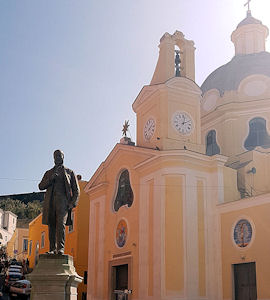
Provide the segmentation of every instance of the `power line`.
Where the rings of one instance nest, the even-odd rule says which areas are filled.
[[[40,180],[33,179],[19,178],[12,178],[4,177],[0,177],[0,180],[4,180],[17,181],[35,181],[36,182]]]

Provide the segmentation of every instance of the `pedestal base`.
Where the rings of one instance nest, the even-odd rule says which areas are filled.
[[[66,255],[59,255],[43,254],[39,256],[39,261],[33,272],[27,275],[27,279],[31,281],[32,287],[31,296],[31,300],[77,300],[77,288],[78,284],[82,282],[82,278],[76,272],[73,263],[73,257]]]

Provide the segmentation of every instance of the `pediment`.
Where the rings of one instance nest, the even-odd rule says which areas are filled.
[[[192,80],[185,77],[173,77],[165,82],[165,86],[168,88],[178,90],[187,92],[199,95],[203,94],[199,86]]]
[[[155,151],[151,149],[141,148],[140,147],[117,144],[105,160],[99,167],[89,181],[85,187],[85,191],[88,192],[92,189],[99,186],[105,186],[109,184],[110,178],[111,177],[107,175],[111,172],[114,173],[113,169],[117,173],[122,169],[133,170],[135,166],[145,161],[150,159],[155,156]]]
[[[136,98],[133,104],[132,103],[132,107],[135,113],[137,112],[137,108],[154,94],[159,92],[164,86],[163,84],[158,84],[160,85],[144,86]]]
[[[189,79],[184,77],[173,77],[165,82],[164,84],[160,84],[154,85],[144,86],[138,95],[133,104],[132,107],[135,113],[136,113],[139,106],[143,103],[147,101],[153,94],[158,93],[167,89],[172,89],[176,90],[190,94],[195,94],[201,96],[202,92],[198,85],[192,80]]]

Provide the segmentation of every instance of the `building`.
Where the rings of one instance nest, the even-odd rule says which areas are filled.
[[[83,282],[78,287],[78,299],[82,300],[86,299],[87,283],[88,249],[89,223],[89,202],[87,194],[84,191],[85,181],[79,180],[80,191],[81,189],[78,205],[77,207],[73,209],[72,214],[73,226],[66,227],[66,231],[65,254],[73,255],[74,264],[77,273],[84,278]],[[37,263],[39,255],[49,251],[49,247],[48,226],[42,224],[42,213],[29,223],[29,242],[28,257],[30,269],[33,269]]]
[[[31,220],[23,219],[18,219],[16,228],[11,238],[7,244],[7,254],[9,258],[14,258],[19,261],[22,261],[27,259],[28,251],[28,241],[29,225],[29,221]]]
[[[1,246],[5,246],[7,243],[11,238],[16,228],[17,220],[17,215],[9,211],[3,211],[1,208],[0,210],[0,242]]]
[[[232,299],[270,299],[270,262],[269,258],[270,244],[270,187],[269,183],[270,157],[270,53],[265,51],[265,42],[269,30],[248,11],[245,19],[239,23],[231,37],[235,47],[235,55],[231,61],[211,73],[200,87],[195,83],[194,43],[186,38],[182,32],[177,31],[173,34],[165,33],[160,40],[158,62],[150,85],[143,87],[132,106],[137,118],[137,137],[136,146],[127,138],[122,138],[91,178],[85,188],[90,200],[90,219],[87,300],[122,299],[118,294],[131,292],[127,299],[139,300],[160,299],[207,299],[211,300]]]

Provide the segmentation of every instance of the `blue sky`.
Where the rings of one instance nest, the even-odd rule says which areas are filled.
[[[60,147],[65,153],[65,165],[82,175],[84,180],[89,180],[97,168],[120,139],[122,126],[125,120],[130,120],[131,137],[135,140],[136,124],[135,114],[130,107],[143,86],[149,84],[157,62],[159,38],[166,32],[172,33],[176,30],[182,31],[186,38],[194,41],[196,48],[196,81],[200,85],[209,73],[232,58],[234,54],[233,45],[230,41],[230,36],[237,24],[246,16],[245,0],[228,0],[224,1],[208,0],[203,1],[193,0],[135,0],[131,1],[73,0],[0,0],[0,195],[38,191],[37,185],[45,170],[53,166],[52,152]],[[253,0],[251,4],[252,14],[270,28],[270,0]]]

